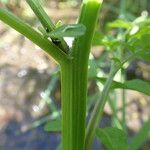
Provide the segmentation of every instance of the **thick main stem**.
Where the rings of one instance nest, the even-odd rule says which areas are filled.
[[[72,144],[72,126],[72,91],[73,93],[72,84],[73,77],[72,72],[72,63],[71,61],[61,66],[61,90],[62,106],[62,150],[71,150]]]
[[[81,63],[81,57],[76,60],[77,61],[73,60],[64,66],[66,67],[62,67],[62,100],[63,98],[62,105],[62,120],[63,118],[62,125],[62,149],[65,150],[83,150],[84,148],[85,128],[85,121],[86,105],[87,85],[87,69],[86,65],[82,64]]]
[[[96,24],[98,14],[100,6],[101,6],[101,0],[85,0],[83,3],[82,9],[81,10],[81,14],[78,23],[80,23],[86,26],[86,33],[82,37],[75,39],[72,50],[71,55],[73,59],[61,65],[61,69],[62,95],[62,150],[84,150],[85,136],[86,109],[87,87],[87,82],[88,62],[91,45],[91,43],[93,36]]]

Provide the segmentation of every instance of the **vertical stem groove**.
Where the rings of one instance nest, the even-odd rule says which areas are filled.
[[[61,66],[61,70],[62,90],[62,144],[62,150],[84,150],[85,136],[86,109],[87,87],[87,82],[88,62],[91,45],[92,40],[95,29],[98,14],[100,6],[101,6],[101,0],[84,0],[81,11],[81,14],[78,23],[80,23],[86,26],[86,32],[83,36],[76,39],[75,39],[71,53],[71,55],[73,59],[67,63]]]
[[[61,65],[61,89],[62,107],[61,105],[62,109],[62,150],[72,150],[72,119],[72,79],[72,62],[70,61],[63,65]]]

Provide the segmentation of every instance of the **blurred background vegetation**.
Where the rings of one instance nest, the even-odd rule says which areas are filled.
[[[53,132],[51,133],[44,131],[44,125],[61,116],[60,87],[59,74],[59,68],[49,56],[43,54],[41,50],[22,36],[0,22],[0,149],[5,150],[41,150],[55,150],[60,148],[60,132]],[[121,90],[115,90],[109,94],[109,102],[106,106],[101,126],[104,127],[112,125],[115,126],[120,127],[118,119],[122,120],[122,112],[125,108],[125,117],[126,129],[129,136],[129,142],[140,129],[143,126],[144,122],[150,120],[150,97],[134,91],[125,91],[125,97],[126,106],[123,105],[122,100],[123,99]],[[149,16],[150,10],[150,4],[149,0],[104,0],[103,6],[97,27],[97,29],[101,34],[102,38],[104,34],[111,36],[110,40],[123,36],[124,31],[117,28],[108,29],[108,23],[121,19],[127,22],[132,22],[140,16]],[[94,76],[100,76],[104,77],[108,75],[111,57],[112,52],[106,47],[95,44],[94,45],[91,52],[89,64],[89,77],[88,94],[87,109],[90,111],[93,107],[95,101],[99,98],[101,89],[103,85],[93,79]],[[73,23],[76,21],[79,11],[81,0],[41,0],[45,9],[49,15],[54,21],[56,24],[60,19],[64,23]],[[39,27],[39,22],[29,7],[24,0],[0,0],[0,7],[5,7],[30,24],[35,27]],[[138,78],[150,82],[150,64],[148,60],[139,58],[127,64],[123,71],[125,79],[134,79]],[[150,143],[149,138],[146,138],[140,149],[146,150],[150,150]],[[104,149],[102,145],[95,141],[94,146],[94,150]],[[66,39],[69,45],[71,45],[71,39]],[[120,80],[120,74],[117,75],[117,80]],[[54,123],[57,127],[57,122]]]

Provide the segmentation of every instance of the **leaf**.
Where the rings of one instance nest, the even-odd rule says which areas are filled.
[[[57,28],[48,34],[48,36],[56,38],[65,37],[79,37],[85,34],[86,28],[83,24],[71,24],[69,25],[63,25]]]
[[[132,23],[131,22],[127,22],[122,20],[116,20],[112,22],[107,24],[108,28],[123,28],[130,29],[132,27]]]
[[[100,32],[95,32],[93,37],[92,44],[94,46],[103,45],[102,40],[104,37],[104,35]]]
[[[106,127],[108,128],[101,128],[97,129],[96,134],[102,143],[103,143],[107,150],[127,150],[128,145],[127,144],[127,137],[124,131],[120,129],[111,127]]]
[[[59,119],[57,120],[56,120],[49,122],[44,126],[44,130],[48,132],[60,132],[61,130],[61,120]]]
[[[121,41],[117,39],[116,38],[116,37],[110,35],[106,36],[105,36],[100,32],[95,32],[94,37],[93,35],[92,46],[98,46],[98,45],[102,46],[106,46],[108,50],[112,50],[110,51],[115,50],[117,50],[115,49],[119,46],[117,45],[120,45]]]
[[[148,137],[150,134],[150,120],[146,122],[137,134],[132,140],[131,145],[130,145],[128,150],[138,150],[143,143]]]
[[[146,51],[138,53],[137,57],[141,58],[149,62],[150,62],[150,50]]]
[[[98,68],[97,70],[98,67],[98,65],[96,61],[97,60],[92,59],[89,60],[88,73],[88,78],[92,78],[96,76],[98,72]]]
[[[56,25],[56,29],[57,28],[62,26],[62,21],[60,20],[56,23],[55,27]]]
[[[148,82],[137,79],[132,80],[126,81],[123,83],[115,81],[112,82],[111,89],[116,89],[120,88],[125,89],[135,90],[136,91],[141,92],[150,96],[150,83]],[[106,78],[96,78],[103,84],[104,84],[106,80]]]
[[[133,52],[144,51],[150,50],[150,41],[149,43],[150,35],[150,19],[144,17],[140,17],[138,18],[133,22],[133,26],[132,27],[129,31],[129,32],[126,36],[126,41],[127,39],[126,44],[127,48]]]
[[[150,44],[149,40],[150,38],[150,34],[146,34],[142,35],[139,39],[139,37],[134,37],[134,36],[127,41],[127,45],[128,49],[134,52],[142,51],[146,51],[150,49]]]
[[[121,41],[120,41],[114,37],[109,35],[110,36],[105,36],[102,41],[103,45],[107,47],[109,49],[107,50],[113,51],[111,50],[116,50],[118,46],[119,44],[120,46]]]
[[[144,35],[146,34],[150,34],[150,24],[149,26],[145,26],[141,28],[138,28],[140,29],[136,32],[134,33],[136,34],[132,34],[130,33],[132,37],[132,35],[135,37],[139,38]],[[134,26],[133,29],[132,28],[130,32],[134,29]],[[138,26],[137,25],[137,27],[138,27]]]

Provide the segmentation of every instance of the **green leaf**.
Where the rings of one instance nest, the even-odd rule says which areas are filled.
[[[98,45],[102,46],[106,46],[108,50],[112,50],[110,51],[115,50],[116,50],[118,46],[119,44],[120,46],[121,41],[117,39],[116,38],[116,37],[110,35],[106,36],[105,36],[100,32],[95,32],[94,37],[93,35],[92,46],[98,46]]]
[[[126,81],[123,83],[115,81],[112,82],[111,89],[116,89],[120,88],[125,89],[135,90],[136,91],[141,92],[150,96],[150,83],[148,82],[137,79],[132,80]],[[103,84],[104,84],[106,80],[106,78],[96,78]]]
[[[62,26],[62,21],[60,20],[56,23],[55,27],[56,25],[56,29],[57,28]]]
[[[128,42],[127,40],[127,45],[128,49],[134,52],[143,51],[143,52],[149,50],[150,48],[150,44],[149,40],[150,38],[150,34],[145,34],[140,37],[141,38],[133,36],[132,38],[129,38]]]
[[[97,70],[98,67],[98,65],[96,61],[97,60],[92,59],[89,60],[88,73],[88,78],[92,78],[96,76],[98,72],[98,68]]]
[[[97,129],[96,134],[102,143],[103,143],[107,150],[127,150],[128,145],[127,144],[127,137],[124,131],[117,128],[109,127],[105,128],[101,128]]]
[[[126,44],[127,48],[133,52],[144,51],[150,50],[150,41],[149,43],[150,35],[150,19],[144,17],[140,17],[136,19],[133,23],[133,25],[131,29],[127,32],[128,34],[126,36],[126,41],[127,39]]]
[[[86,28],[84,25],[80,24],[71,24],[69,25],[63,25],[57,28],[49,33],[48,36],[56,38],[65,37],[77,37],[81,36],[85,34]]]
[[[110,36],[105,36],[102,41],[103,45],[107,47],[108,50],[112,51],[117,49],[118,45],[120,45],[121,41],[120,41],[114,37],[109,35]]]
[[[48,132],[60,132],[61,130],[61,120],[59,119],[57,120],[56,120],[49,122],[44,126],[44,130]]]
[[[94,46],[103,45],[102,40],[104,37],[104,35],[100,32],[95,32],[93,37],[92,44]]]
[[[122,20],[116,20],[112,22],[107,24],[108,28],[123,28],[130,29],[132,27],[132,23],[131,22],[127,22]]]
[[[146,34],[150,34],[150,26],[145,26],[143,28],[139,28],[138,26],[133,27],[130,32],[130,36],[132,36],[132,37],[137,37],[137,38],[140,38],[142,36]],[[136,30],[134,31],[134,30]],[[139,29],[138,28],[139,28]],[[137,31],[137,32],[136,32]],[[134,34],[135,33],[135,34]]]
[[[148,137],[150,134],[150,120],[146,122],[141,129],[137,134],[132,140],[131,145],[130,145],[128,150],[138,150],[143,143]]]
[[[143,52],[138,53],[137,57],[141,58],[149,62],[150,62],[150,49],[149,51]]]

